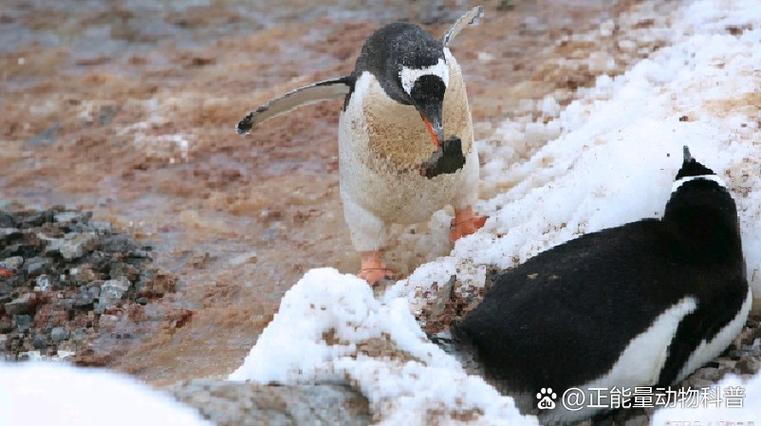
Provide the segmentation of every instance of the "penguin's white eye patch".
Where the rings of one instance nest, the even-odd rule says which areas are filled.
[[[674,182],[672,186],[672,194],[676,192],[681,186],[688,182],[695,180],[705,180],[712,181],[716,183],[721,187],[726,189],[727,187],[723,180],[714,174],[708,175],[687,176],[682,178]]]
[[[416,81],[421,77],[425,75],[433,75],[439,77],[443,82],[446,88],[448,85],[449,71],[448,66],[445,60],[440,58],[436,64],[418,69],[403,67],[400,73],[400,78],[404,91],[409,95]]]

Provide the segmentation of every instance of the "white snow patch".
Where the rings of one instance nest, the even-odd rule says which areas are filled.
[[[12,364],[0,362],[0,426],[54,425],[63,426],[98,426],[107,424],[116,426],[155,425],[211,426],[195,410],[179,403],[167,394],[154,390],[132,378],[103,370],[79,368],[58,364],[35,362]]]
[[[366,282],[352,275],[344,275],[332,268],[312,269],[284,295],[278,312],[262,334],[241,367],[229,376],[230,380],[252,380],[259,383],[292,384],[322,382],[349,382],[358,387],[369,400],[372,412],[378,416],[381,424],[426,425],[431,417],[454,422],[457,415],[487,424],[537,425],[536,418],[521,416],[515,407],[512,399],[501,395],[480,377],[467,375],[457,361],[428,340],[416,322],[405,299],[398,298],[386,304],[379,302]]]
[[[736,376],[728,376],[716,385],[720,399],[716,405],[689,408],[685,407],[665,408],[656,411],[652,420],[651,425],[655,426],[708,424],[717,425],[721,424],[726,425],[732,424],[743,425],[761,424],[761,372],[746,381]],[[734,393],[739,390],[745,397],[726,399],[726,392]]]

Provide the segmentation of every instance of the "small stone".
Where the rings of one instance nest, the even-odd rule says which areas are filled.
[[[74,211],[63,211],[65,212],[56,213],[54,216],[55,221],[60,223],[63,222],[83,222],[89,219],[92,215],[90,212],[86,213]]]
[[[721,374],[717,368],[707,367],[698,370],[693,374],[702,379],[712,381],[717,381],[721,378]]]
[[[754,341],[759,338],[761,338],[761,327],[760,327],[753,329],[752,340],[753,341]]]
[[[7,269],[13,271],[18,271],[23,266],[24,262],[24,258],[20,256],[13,256],[0,261],[0,268]]]
[[[56,301],[55,304],[59,309],[65,312],[68,312],[74,309],[74,302],[72,299],[68,298],[61,298]]]
[[[31,293],[25,293],[8,303],[4,304],[5,312],[10,315],[28,314],[34,312],[36,304],[36,298],[35,294],[30,292]]]
[[[112,279],[120,277],[124,277],[131,282],[136,281],[139,276],[139,270],[132,265],[127,263],[115,262],[110,266],[109,275]]]
[[[48,211],[35,212],[27,215],[21,220],[21,228],[30,228],[42,226],[46,222],[52,221],[53,216],[53,212],[48,210]]]
[[[144,297],[139,297],[135,300],[138,304],[142,305],[146,305],[148,303],[148,299]]]
[[[14,219],[12,215],[3,211],[0,211],[0,228],[14,228],[16,225]]]
[[[26,260],[25,263],[25,268],[28,276],[33,277],[40,274],[45,273],[51,265],[51,261],[47,258],[43,257],[34,257]]]
[[[74,234],[73,236],[67,235],[59,247],[59,251],[64,258],[64,259],[71,260],[79,258],[93,250],[92,249],[96,238],[94,234],[88,233],[84,233],[80,234]]]
[[[48,275],[44,274],[39,276],[38,276],[35,281],[35,291],[48,291],[52,286],[52,281],[51,279]]]
[[[11,301],[12,299],[13,285],[5,280],[0,280],[0,303],[3,304]]]
[[[20,352],[18,356],[18,360],[21,361],[41,361],[42,357],[40,351],[37,350],[33,351]]]
[[[40,334],[36,334],[33,339],[33,347],[38,350],[42,350],[47,348],[48,344],[47,345],[47,340],[44,335]]]
[[[443,314],[447,306],[451,303],[453,292],[454,285],[456,281],[456,276],[452,275],[449,280],[436,291],[435,301],[431,309],[431,313],[434,317]]]
[[[736,367],[737,371],[741,374],[755,374],[761,367],[761,361],[754,358],[747,357],[741,359],[737,362]]]
[[[710,386],[715,384],[715,382],[701,378],[692,378],[684,382],[686,385],[693,388],[705,388],[710,387]]]
[[[118,304],[124,294],[129,288],[131,284],[127,278],[122,276],[115,279],[109,280],[103,283],[101,287],[99,301],[96,307],[95,311],[99,313],[103,312],[108,308],[112,307]]]
[[[18,236],[22,234],[21,233],[19,229],[11,227],[0,227],[0,241],[4,241],[9,240]]]
[[[90,227],[99,233],[107,233],[112,231],[112,225],[108,222],[96,221],[92,221],[88,223]]]
[[[13,315],[13,322],[15,323],[15,327],[20,331],[23,332],[27,331],[31,327],[33,320],[32,315],[23,314],[21,315]]]
[[[87,264],[83,264],[78,267],[69,269],[69,273],[70,277],[79,285],[95,281],[101,278],[100,275],[93,271],[92,265]]]
[[[144,249],[138,249],[131,251],[129,254],[129,256],[134,258],[149,259],[151,258],[151,255],[149,251]]]
[[[99,297],[100,292],[100,288],[97,286],[93,286],[91,287],[84,287],[77,293],[73,299],[73,306],[80,309],[86,309],[93,305],[95,300]]]
[[[136,287],[139,289],[139,295],[146,297],[160,297],[167,293],[174,292],[176,287],[176,278],[173,276],[161,271],[152,271],[142,275],[138,284]]]
[[[100,329],[108,332],[113,332],[119,322],[119,318],[115,315],[101,314],[98,320],[98,324]]]
[[[13,329],[13,325],[8,317],[2,317],[4,318],[0,318],[0,333],[8,333],[12,331]]]
[[[54,327],[51,331],[51,339],[56,343],[60,343],[60,342],[69,338],[69,331],[64,327],[59,327],[61,326],[57,327]]]
[[[99,242],[100,250],[112,253],[127,253],[140,248],[126,235],[116,234],[117,235],[112,235],[102,238]]]

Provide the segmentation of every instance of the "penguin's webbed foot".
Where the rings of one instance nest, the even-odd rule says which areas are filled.
[[[484,226],[485,222],[488,217],[479,215],[474,212],[473,208],[469,206],[463,209],[455,209],[455,215],[450,224],[449,241],[453,243],[460,238],[475,233],[476,231]]]
[[[366,252],[360,253],[361,259],[361,266],[358,275],[361,278],[365,280],[371,285],[375,285],[384,278],[391,278],[392,272],[381,259],[381,255],[380,251],[374,251],[372,252]]]

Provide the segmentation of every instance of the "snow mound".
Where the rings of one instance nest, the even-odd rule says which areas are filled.
[[[673,408],[664,408],[656,411],[651,423],[654,426],[665,426],[679,424],[683,425],[692,424],[738,424],[748,425],[761,423],[761,373],[744,382],[739,378],[735,376],[724,378],[716,387],[722,397],[730,389],[741,389],[744,394],[744,398],[734,399],[732,403],[727,400],[719,401],[716,406],[692,408],[681,407]]]
[[[467,375],[457,361],[428,340],[416,322],[405,299],[398,298],[387,304],[377,301],[367,283],[352,275],[341,274],[333,268],[311,270],[283,296],[279,311],[262,334],[241,367],[229,376],[231,380],[253,380],[260,383],[292,384],[322,382],[348,382],[358,387],[368,399],[373,412],[382,424],[427,424],[432,417],[443,421],[471,421],[491,424],[536,425],[536,418],[520,416],[511,398],[501,395],[479,377]]]
[[[105,424],[117,426],[152,425],[198,426],[211,424],[203,420],[196,411],[177,402],[169,395],[153,390],[146,385],[128,377],[103,370],[77,368],[59,364],[30,362],[21,364],[0,363],[0,426],[53,425],[99,426]]]
[[[363,281],[328,268],[309,271],[284,297],[279,311],[231,379],[282,384],[347,381],[358,387],[369,400],[373,414],[380,423],[405,424],[480,422],[487,424],[536,424],[535,417],[521,417],[512,402],[477,377],[468,375],[456,361],[427,340],[415,317],[424,323],[436,301],[438,285],[457,275],[457,292],[476,294],[483,288],[487,267],[509,268],[545,250],[586,233],[649,217],[661,217],[676,173],[682,162],[682,145],[688,145],[694,157],[716,171],[724,179],[737,202],[749,279],[756,294],[761,296],[761,145],[759,141],[761,108],[761,11],[756,0],[703,0],[684,5],[671,15],[672,31],[669,43],[618,77],[599,75],[593,88],[581,89],[577,99],[562,109],[551,99],[541,103],[543,111],[558,116],[534,126],[512,127],[510,141],[536,132],[554,135],[526,161],[511,163],[503,160],[516,157],[511,143],[497,137],[479,142],[485,173],[485,184],[502,192],[476,207],[490,217],[482,231],[459,241],[451,254],[419,267],[412,275],[390,287],[378,301]]]

